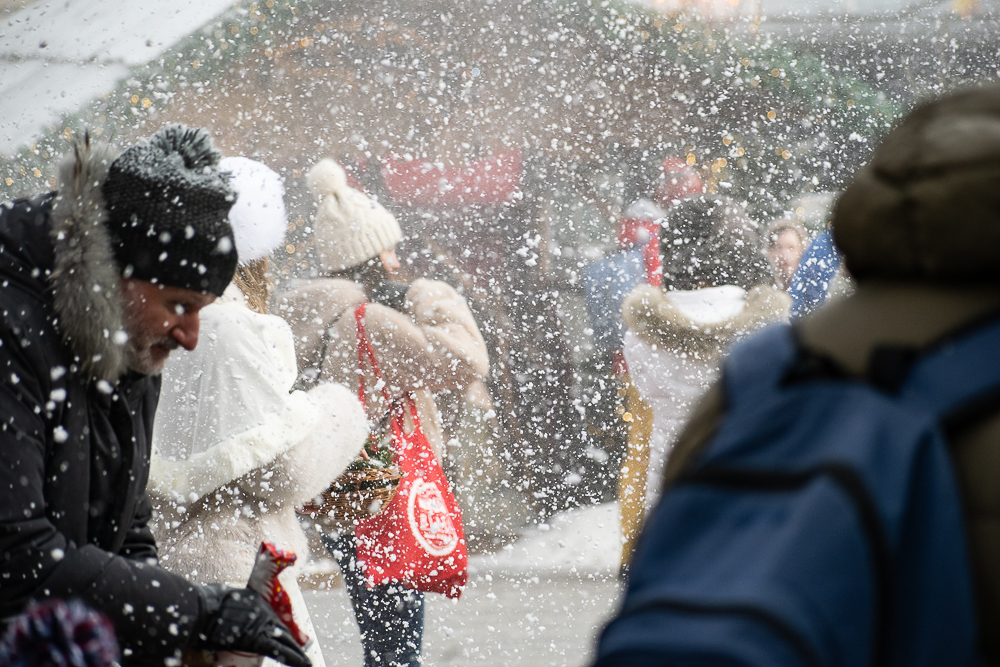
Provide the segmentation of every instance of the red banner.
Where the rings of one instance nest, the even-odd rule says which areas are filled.
[[[382,172],[385,187],[394,200],[401,204],[432,207],[471,204],[497,204],[515,200],[519,193],[522,168],[522,159],[519,150],[509,150],[476,160],[463,167],[440,167],[427,160],[409,160],[396,156],[383,159]]]

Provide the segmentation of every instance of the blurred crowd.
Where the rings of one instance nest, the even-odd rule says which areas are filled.
[[[315,273],[276,285],[270,258],[284,247],[290,225],[281,177],[259,161],[220,155],[206,132],[174,124],[120,153],[83,139],[62,165],[58,191],[6,203],[0,221],[3,393],[0,602],[0,665],[235,664],[248,654],[298,667],[326,664],[297,578],[312,549],[336,561],[350,595],[368,665],[420,665],[426,592],[458,597],[469,573],[462,514],[493,511],[454,493],[444,472],[466,402],[494,412],[488,381],[497,358],[469,301],[452,284],[403,270],[397,248],[405,236],[397,219],[331,158],[319,158],[306,175],[312,206],[308,227],[318,264]],[[998,654],[988,627],[997,614],[993,535],[996,406],[995,263],[992,224],[1000,130],[1000,92],[986,88],[942,98],[918,109],[894,131],[831,207],[798,205],[772,220],[753,220],[748,204],[710,191],[696,169],[678,157],[663,158],[656,182],[617,219],[617,249],[585,266],[583,288],[595,347],[617,390],[627,438],[617,477],[625,603],[600,640],[599,665],[868,664],[856,655],[896,664],[972,664],[972,656]],[[278,558],[290,568],[259,584],[264,541],[295,551]],[[350,491],[369,500],[347,520],[336,505]],[[956,210],[969,228],[947,232]]]
[[[733,343],[768,324],[807,314],[832,296],[847,294],[852,289],[829,235],[829,207],[823,206],[806,221],[804,206],[793,206],[790,214],[768,221],[754,221],[747,213],[748,204],[708,192],[697,171],[680,158],[669,156],[663,160],[655,190],[627,207],[618,227],[619,251],[587,267],[585,282],[589,314],[600,354],[612,360],[610,364],[624,387],[624,416],[628,426],[628,445],[618,484],[623,546],[621,568],[626,569],[646,513],[657,500],[667,454],[695,401],[703,394],[717,374],[720,359]]]

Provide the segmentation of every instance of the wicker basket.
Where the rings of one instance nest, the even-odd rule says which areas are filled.
[[[309,501],[296,511],[314,519],[325,519],[340,523],[349,523],[375,515],[391,501],[398,489],[404,473],[398,466],[344,472],[319,498],[320,503]]]

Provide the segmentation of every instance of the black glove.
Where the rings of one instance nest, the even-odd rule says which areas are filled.
[[[410,285],[406,283],[384,281],[372,290],[369,298],[371,302],[381,304],[398,311],[402,311],[405,305],[406,297]]]
[[[311,662],[289,631],[261,595],[248,588],[238,589],[216,584],[196,587],[204,605],[204,614],[192,642],[193,648],[242,651],[272,658],[290,667],[311,667]]]

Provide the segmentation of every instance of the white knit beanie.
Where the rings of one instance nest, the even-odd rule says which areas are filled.
[[[243,157],[226,157],[219,162],[219,170],[230,174],[230,185],[237,191],[237,200],[230,210],[229,215],[240,264],[244,265],[267,256],[283,244],[287,228],[286,210],[283,199],[284,189],[279,175],[262,163]]]
[[[323,159],[307,173],[307,184],[317,202],[318,207],[313,224],[316,250],[322,269],[327,272],[341,271],[360,264],[394,247],[402,238],[402,232],[395,218],[377,202],[348,185],[343,168],[331,159]]]

